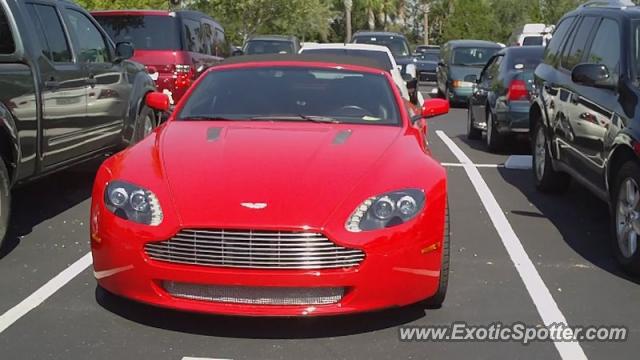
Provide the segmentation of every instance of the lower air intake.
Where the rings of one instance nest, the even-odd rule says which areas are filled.
[[[203,285],[173,282],[174,281],[164,281],[162,285],[165,290],[174,297],[196,300],[215,302],[258,305],[322,305],[338,303],[342,298],[344,294],[344,288],[306,288],[262,287],[226,286],[212,285]]]

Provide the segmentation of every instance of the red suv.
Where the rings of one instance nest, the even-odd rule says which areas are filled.
[[[125,11],[98,11],[91,13],[109,34],[115,43],[124,42],[132,42],[136,48],[133,59],[145,65],[149,73],[156,83],[157,88],[168,95],[173,103],[178,101],[184,94],[190,85],[203,70],[219,62],[230,54],[230,47],[226,42],[224,30],[214,19],[200,12],[188,11],[123,10]]]

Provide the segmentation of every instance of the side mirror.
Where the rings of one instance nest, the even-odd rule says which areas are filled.
[[[425,100],[422,110],[422,118],[430,118],[446,114],[450,111],[450,104],[448,100],[444,99],[432,98],[434,99],[429,99]]]
[[[130,42],[120,42],[115,45],[117,46],[116,47],[115,52],[117,61],[121,61],[129,59],[134,56],[134,47],[132,43]]]
[[[151,92],[146,95],[145,100],[145,104],[150,108],[157,111],[166,112],[170,109],[170,102],[169,98],[166,94],[159,92]]]
[[[244,54],[243,50],[237,49],[232,52],[232,56],[240,56],[244,55]]]
[[[466,82],[477,83],[478,81],[478,76],[474,74],[469,74],[464,77],[464,81]]]
[[[616,80],[611,78],[608,68],[604,65],[600,64],[578,64],[572,71],[571,76],[574,83],[586,86],[605,88],[614,89],[617,85]]]

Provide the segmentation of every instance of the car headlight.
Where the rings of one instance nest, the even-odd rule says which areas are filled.
[[[356,208],[347,221],[345,226],[348,231],[353,232],[358,232],[378,229],[390,227],[402,224],[412,219],[424,209],[425,199],[425,195],[422,190],[414,189],[406,189],[408,190],[395,191],[368,198]]]
[[[105,204],[108,209],[118,217],[138,223],[154,226],[160,225],[163,219],[163,214],[158,199],[154,193],[141,187],[120,181],[113,181],[108,184],[105,191]]]

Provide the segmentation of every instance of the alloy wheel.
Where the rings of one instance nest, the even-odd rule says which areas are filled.
[[[621,184],[618,196],[616,208],[616,232],[618,244],[621,254],[626,258],[630,258],[636,253],[638,244],[638,239],[640,232],[640,191],[637,182],[631,178],[626,178]]]

